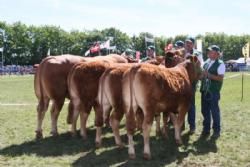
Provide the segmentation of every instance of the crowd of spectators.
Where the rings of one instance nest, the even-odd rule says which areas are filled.
[[[21,75],[34,74],[35,72],[35,67],[32,65],[22,65],[24,66],[18,65],[8,65],[0,67],[0,75]]]

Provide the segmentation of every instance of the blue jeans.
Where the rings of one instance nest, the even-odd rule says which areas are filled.
[[[188,121],[190,129],[191,130],[195,130],[196,126],[195,125],[195,119],[196,115],[195,112],[196,114],[195,99],[196,86],[197,85],[193,86],[193,91],[192,89],[193,93],[193,96],[190,98],[192,98],[190,108],[188,112]]]
[[[201,94],[201,111],[204,118],[203,123],[203,131],[206,132],[210,132],[211,124],[211,116],[213,120],[213,126],[214,133],[220,133],[221,129],[221,124],[220,126],[221,121],[220,114],[219,102],[220,98],[220,93],[210,93],[206,95],[203,91]]]

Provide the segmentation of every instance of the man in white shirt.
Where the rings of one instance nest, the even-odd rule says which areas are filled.
[[[223,84],[223,80],[225,72],[225,65],[223,61],[219,59],[220,57],[220,48],[216,45],[212,45],[207,49],[208,53],[208,58],[206,62],[204,63],[203,68],[204,69],[202,82],[201,87],[201,111],[204,119],[203,122],[203,130],[201,135],[204,137],[208,137],[210,135],[211,123],[211,116],[213,120],[213,126],[212,124],[213,131],[213,135],[212,137],[217,139],[220,136],[221,128],[220,107],[219,109],[220,91],[221,89]]]

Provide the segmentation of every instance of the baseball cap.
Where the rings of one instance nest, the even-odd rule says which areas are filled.
[[[183,47],[184,46],[184,42],[180,40],[179,40],[175,42],[175,47]]]
[[[207,50],[208,51],[213,51],[211,50],[218,52],[219,54],[220,50],[219,46],[216,45],[212,45],[208,47]]]
[[[153,49],[151,50],[155,50],[155,47],[152,45],[151,45],[147,47],[148,50]]]
[[[187,37],[185,41],[186,42],[190,42],[195,43],[195,39],[192,37]]]

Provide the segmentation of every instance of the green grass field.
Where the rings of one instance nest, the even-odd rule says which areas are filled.
[[[50,137],[50,113],[47,112],[44,122],[44,139],[37,141],[35,140],[36,118],[36,100],[33,88],[33,76],[0,76],[0,166],[64,166],[150,166],[154,167],[169,166],[226,166],[244,166],[242,167],[250,166],[250,135],[249,131],[250,127],[250,78],[249,73],[244,78],[244,98],[241,103],[241,73],[227,73],[222,90],[220,103],[222,118],[222,132],[221,137],[217,140],[209,139],[199,139],[202,127],[202,117],[200,111],[200,92],[196,93],[197,118],[196,122],[197,126],[196,134],[191,136],[187,134],[188,128],[183,133],[182,138],[184,142],[183,146],[177,147],[175,143],[173,129],[170,129],[169,137],[168,141],[162,138],[155,137],[154,127],[152,130],[151,137],[151,146],[152,160],[146,161],[142,158],[143,144],[142,134],[136,133],[135,137],[136,145],[136,154],[137,156],[135,160],[128,160],[127,147],[121,149],[115,146],[114,139],[110,129],[104,129],[103,141],[103,145],[100,149],[95,149],[94,139],[95,137],[95,129],[93,126],[94,115],[89,116],[88,127],[88,140],[84,141],[79,137],[72,138],[68,132],[70,128],[66,123],[66,115],[67,103],[61,113],[59,119],[58,127],[60,135],[56,137]],[[121,133],[123,141],[127,144],[126,132],[124,129],[124,123],[121,126]]]

